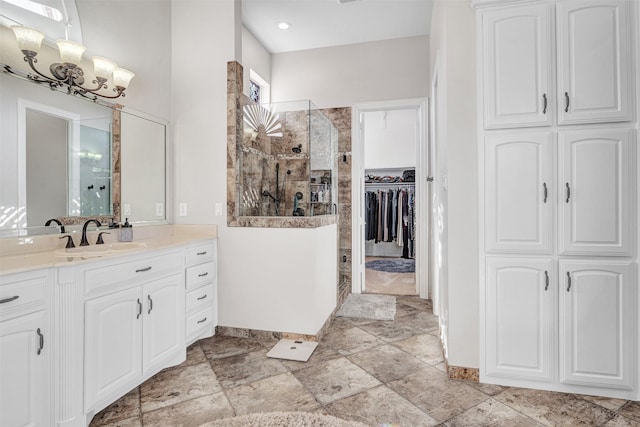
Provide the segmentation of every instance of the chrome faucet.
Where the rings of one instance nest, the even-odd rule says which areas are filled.
[[[64,225],[57,219],[55,218],[53,218],[46,221],[45,226],[50,226],[52,222],[55,222],[60,228],[60,233],[63,234],[66,232],[65,229]]]
[[[90,219],[85,222],[83,226],[82,233],[81,242],[79,246],[85,246],[89,245],[86,234],[87,230],[87,226],[92,222],[96,222],[95,223],[99,228],[102,224],[96,219]]]

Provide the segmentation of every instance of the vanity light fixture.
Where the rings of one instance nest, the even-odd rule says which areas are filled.
[[[289,29],[291,25],[287,22],[283,21],[280,22],[279,21],[277,25],[279,29],[283,30],[287,30]]]
[[[48,85],[51,89],[66,88],[69,94],[78,95],[96,101],[98,96],[111,99],[126,95],[124,93],[135,73],[118,67],[114,62],[102,57],[92,56],[95,78],[92,82],[95,86],[90,88],[85,87],[84,70],[79,66],[86,47],[78,43],[67,40],[56,40],[61,59],[61,63],[52,63],[49,67],[50,77],[40,71],[34,66],[38,61],[36,57],[41,47],[45,34],[37,30],[22,26],[16,25],[11,27],[16,37],[18,47],[24,55],[24,60],[37,75],[27,74],[28,78],[36,83]],[[112,77],[114,95],[103,94],[98,92],[104,89],[108,89],[106,82]],[[5,65],[5,71],[16,74],[9,66]]]

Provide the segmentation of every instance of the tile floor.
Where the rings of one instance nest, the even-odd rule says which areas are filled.
[[[198,342],[189,348],[187,362],[161,372],[97,415],[90,426],[196,426],[210,420],[261,411],[308,411],[325,413],[373,426],[568,426],[583,425],[606,426],[640,426],[640,402],[502,387],[449,379],[445,373],[438,336],[437,321],[428,303],[416,297],[398,296],[395,321],[377,321],[337,318],[307,363],[269,359],[266,354],[276,341],[258,341],[254,339],[215,336]]]

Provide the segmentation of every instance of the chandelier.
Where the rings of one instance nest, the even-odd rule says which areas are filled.
[[[98,56],[92,56],[95,78],[92,82],[94,86],[90,87],[85,86],[84,70],[80,66],[83,53],[86,47],[78,43],[67,40],[56,40],[61,59],[61,63],[52,63],[49,67],[50,76],[43,73],[37,69],[35,65],[38,61],[36,57],[41,47],[45,34],[37,30],[22,26],[10,26],[16,37],[18,47],[24,55],[24,60],[36,74],[28,74],[27,78],[37,83],[47,85],[52,89],[66,88],[68,94],[77,95],[94,100],[98,97],[109,98],[125,97],[125,91],[135,73],[119,67],[111,60]],[[111,78],[113,82],[113,95],[98,92],[109,88],[106,83]],[[9,66],[5,65],[5,70],[15,74]]]

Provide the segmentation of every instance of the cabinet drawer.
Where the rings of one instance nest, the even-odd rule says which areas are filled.
[[[181,253],[178,252],[126,262],[88,270],[84,272],[84,294],[89,294],[105,287],[112,288],[118,284],[124,282],[128,283],[131,282],[155,278],[160,274],[165,275],[180,272],[183,265]]]
[[[45,304],[47,297],[47,288],[48,276],[32,276],[0,285],[0,320],[10,316]]]
[[[209,284],[201,287],[188,292],[185,299],[185,312],[189,313],[214,304],[216,299],[214,283]]]
[[[208,282],[215,281],[216,277],[216,263],[212,261],[204,264],[194,266],[186,269],[186,289],[193,289],[203,284]]]
[[[188,248],[187,247],[186,258],[186,265],[191,266],[215,260],[215,243],[213,242]]]
[[[191,315],[186,317],[186,341],[188,342],[201,331],[208,328],[214,326],[214,307],[208,307]]]

